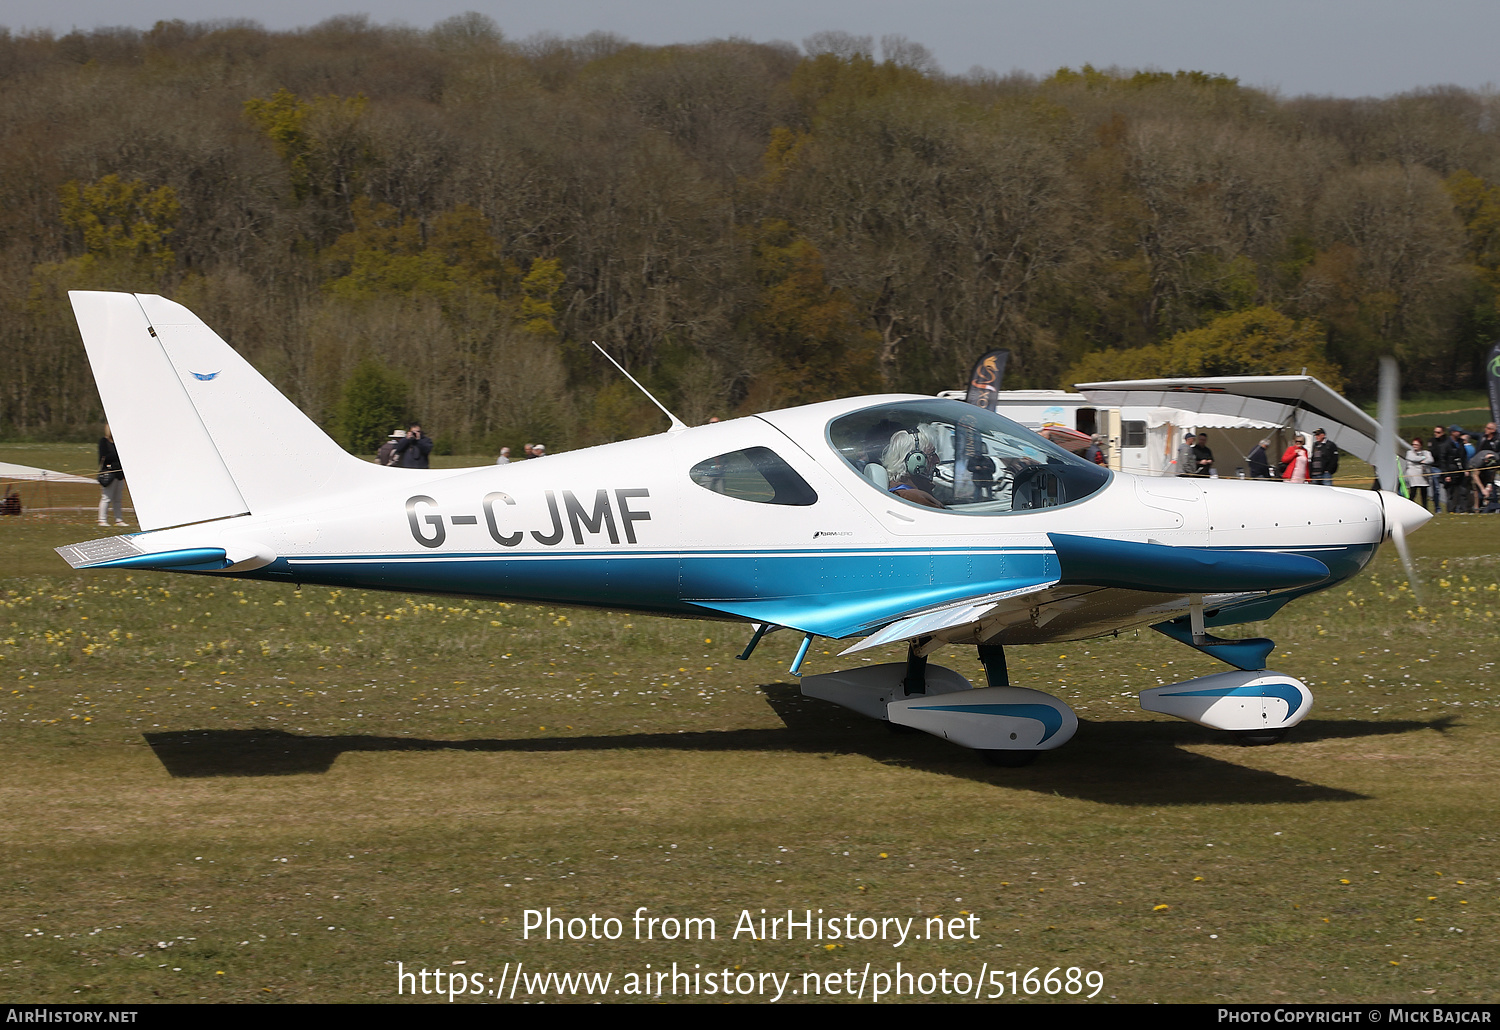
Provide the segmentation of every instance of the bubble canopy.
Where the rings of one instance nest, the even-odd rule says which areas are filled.
[[[992,515],[1054,507],[1076,502],[1098,491],[1110,480],[1111,472],[1066,451],[1015,422],[980,407],[954,400],[935,399],[884,403],[839,416],[827,425],[829,443],[845,462],[873,488],[914,507],[938,508],[960,514]]]

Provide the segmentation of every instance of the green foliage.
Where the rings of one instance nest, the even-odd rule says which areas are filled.
[[[283,86],[269,98],[252,98],[244,102],[243,112],[272,142],[278,154],[288,165],[294,197],[300,202],[326,189],[329,174],[348,176],[353,169],[337,167],[348,162],[339,153],[339,128],[346,129],[361,118],[368,101],[363,94],[347,98],[329,94],[305,101]]]
[[[1202,328],[1181,332],[1163,343],[1126,350],[1097,351],[1086,356],[1064,373],[1063,384],[1149,378],[1302,374],[1304,369],[1339,391],[1343,386],[1342,371],[1325,357],[1323,328],[1313,319],[1296,321],[1270,308],[1262,307],[1222,315]]]
[[[1175,72],[1153,71],[1138,71],[1127,74],[1098,69],[1086,63],[1077,71],[1065,66],[1057,70],[1043,84],[1066,86],[1080,86],[1094,91],[1119,88],[1137,90],[1170,85],[1232,89],[1238,87],[1238,80],[1229,76],[1193,70],[1179,70]]]
[[[1223,88],[1234,88],[1238,86],[1238,79],[1221,74],[1209,73],[1196,70],[1180,70],[1170,73],[1159,71],[1138,71],[1129,76],[1125,81],[1128,86],[1135,88],[1144,88],[1172,84],[1184,84],[1196,87]]]
[[[362,455],[374,453],[388,437],[389,433],[400,426],[407,417],[409,386],[403,377],[375,359],[367,358],[358,365],[344,386],[337,409],[338,431],[341,443],[353,453]]]
[[[878,334],[860,327],[855,307],[845,295],[828,284],[820,252],[785,221],[770,218],[750,232],[758,300],[748,322],[754,335],[775,357],[775,368],[759,381],[758,400],[801,403],[873,390],[878,384],[875,356]]]
[[[497,47],[504,42],[503,32],[492,18],[479,12],[470,11],[437,21],[429,32],[434,43],[441,48],[456,50],[467,48]]]
[[[71,179],[60,187],[60,217],[63,225],[81,236],[86,253],[93,258],[126,263],[141,262],[160,275],[172,266],[176,256],[164,240],[172,231],[181,207],[175,191],[168,185],[151,191],[141,179],[125,181],[112,173],[87,186]]]
[[[315,418],[334,426],[345,377],[367,356],[400,370],[423,417],[459,442],[589,444],[637,423],[612,400],[596,407],[602,372],[578,345],[597,336],[686,419],[880,386],[927,391],[957,386],[976,350],[1010,346],[1016,385],[1043,386],[1089,351],[1132,351],[1258,304],[1327,326],[1326,353],[1357,395],[1373,392],[1376,354],[1399,353],[1413,388],[1477,387],[1482,350],[1500,331],[1500,136],[1484,127],[1485,96],[1451,88],[1360,102],[1272,96],[1206,71],[1141,72],[1076,66],[1052,76],[940,76],[917,44],[826,32],[797,48],[735,39],[657,48],[603,35],[512,44],[482,15],[462,15],[422,32],[344,17],[301,32],[269,32],[251,23],[164,22],[147,33],[119,30],[0,37],[0,66],[10,118],[0,162],[0,424],[19,434],[83,431],[99,411],[65,293],[76,288],[162,292],[189,304]]]
[[[1472,355],[1477,359],[1500,334],[1500,187],[1464,170],[1459,170],[1444,180],[1444,186],[1454,205],[1455,212],[1462,223],[1465,237],[1464,256],[1473,278],[1464,292],[1467,303],[1460,308],[1457,336],[1469,342]]]
[[[1500,290],[1500,188],[1464,170],[1458,170],[1443,182],[1464,228],[1466,258],[1480,279],[1493,290]]]
[[[323,252],[324,261],[342,273],[324,285],[329,294],[350,300],[390,295],[428,295],[445,299],[460,290],[487,291],[497,289],[503,277],[498,249],[485,224],[483,216],[473,207],[462,205],[438,217],[426,238],[416,218],[401,218],[393,206],[360,197],[353,202],[350,214],[356,226]]]
[[[662,431],[667,421],[659,409],[634,386],[617,374],[597,391],[589,418],[591,433],[597,440],[610,441],[635,438]]]
[[[795,131],[784,126],[777,126],[771,132],[769,142],[762,156],[763,173],[762,182],[766,187],[774,187],[779,184],[786,172],[796,164],[800,152],[813,138],[808,134]]]
[[[822,52],[801,62],[793,73],[787,88],[807,117],[837,118],[873,99],[892,94],[923,93],[931,89],[934,82],[918,70],[890,61],[876,62],[865,54],[857,53],[844,57]]]
[[[555,338],[558,334],[555,318],[557,313],[553,301],[566,279],[559,260],[537,258],[521,283],[521,297],[519,309],[520,320],[526,332],[543,338]]]

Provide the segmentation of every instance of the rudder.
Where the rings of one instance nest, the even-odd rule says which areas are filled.
[[[313,497],[337,494],[373,484],[381,470],[348,454],[187,308],[159,296],[78,291],[70,295],[143,530],[250,513],[263,514]]]

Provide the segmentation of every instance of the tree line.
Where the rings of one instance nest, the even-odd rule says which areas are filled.
[[[72,288],[162,293],[191,307],[314,418],[354,449],[366,449],[394,410],[422,420],[444,446],[467,451],[536,439],[567,448],[660,430],[661,416],[592,349],[597,340],[688,422],[881,389],[931,393],[960,386],[974,357],[997,346],[1012,349],[1008,386],[1039,387],[1133,375],[1318,372],[1359,397],[1373,392],[1378,356],[1396,353],[1410,389],[1476,387],[1483,353],[1500,331],[1500,98],[1449,87],[1367,100],[1277,96],[1211,73],[1062,69],[1050,76],[943,75],[920,44],[826,32],[797,46],[732,40],[649,48],[609,35],[512,41],[487,17],[468,13],[421,32],[345,16],[297,32],[270,32],[251,22],[159,23],[152,29],[0,35],[0,434],[14,439],[92,436],[101,411],[65,295]]]

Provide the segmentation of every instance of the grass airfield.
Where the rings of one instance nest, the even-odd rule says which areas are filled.
[[[773,634],[747,664],[733,660],[749,634],[740,626],[135,572],[72,573],[50,548],[100,534],[89,514],[0,520],[0,706],[7,771],[0,783],[0,998],[21,1002],[444,1002],[448,994],[397,994],[397,966],[500,980],[510,971],[613,974],[609,991],[660,970],[792,975],[784,1002],[817,974],[825,991],[879,972],[1002,974],[1003,1001],[1077,1001],[1093,991],[1011,995],[1030,969],[1103,973],[1096,1002],[1495,1002],[1500,882],[1500,732],[1495,693],[1500,520],[1442,515],[1412,537],[1429,603],[1419,610],[1388,550],[1351,584],[1298,602],[1259,632],[1279,641],[1271,666],[1304,678],[1318,698],[1312,715],[1279,746],[1240,748],[1220,734],[1138,709],[1135,691],[1225,668],[1154,633],[1009,652],[1013,681],[1060,695],[1082,719],[1074,741],[1023,770],[990,769],[971,753],[923,735],[906,736],[799,694],[785,670],[797,641]],[[741,911],[783,913],[863,918],[978,918],[961,940],[757,940],[732,933]],[[524,910],[551,908],[556,916],[622,919],[620,940],[523,939]],[[649,917],[714,918],[716,940],[636,940],[630,916],[643,905]],[[817,642],[807,672],[840,668],[833,642]],[[933,657],[979,680],[972,648]],[[775,994],[681,996],[678,1001],[767,1000]],[[939,990],[901,1000],[963,1001]],[[658,1000],[627,991],[601,1000]]]

